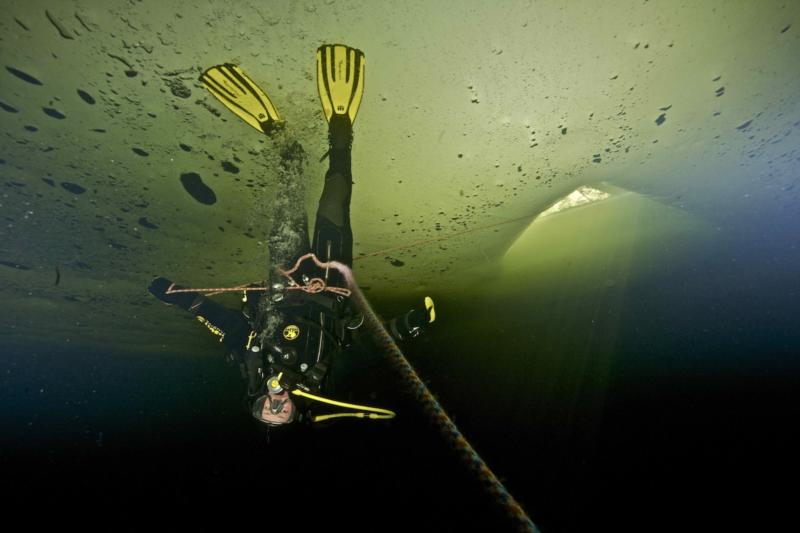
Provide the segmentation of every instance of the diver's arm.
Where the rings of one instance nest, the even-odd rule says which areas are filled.
[[[227,308],[198,293],[188,292],[170,292],[170,289],[177,290],[182,288],[162,276],[153,280],[148,288],[149,292],[161,301],[169,305],[175,305],[180,308],[191,313],[213,333],[220,336],[220,341],[225,343],[228,348],[238,351],[248,348],[250,336],[250,325],[241,313]]]
[[[183,288],[172,283],[169,279],[163,277],[159,277],[154,279],[148,287],[150,293],[161,301],[169,305],[176,305],[181,308],[188,311],[191,307],[195,299],[203,296],[196,293],[170,292],[171,289],[178,290]]]

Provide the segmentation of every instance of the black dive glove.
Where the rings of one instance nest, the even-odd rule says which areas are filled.
[[[150,293],[164,303],[171,305],[176,305],[185,310],[189,310],[195,300],[199,295],[195,293],[176,293],[168,294],[167,291],[172,285],[172,289],[181,289],[182,287],[173,284],[169,279],[162,277],[158,277],[152,281],[148,288]]]
[[[434,304],[432,298],[426,297],[422,305],[413,308],[402,316],[392,319],[388,324],[389,331],[396,340],[404,340],[407,338],[414,338],[422,334],[435,319],[435,315]]]

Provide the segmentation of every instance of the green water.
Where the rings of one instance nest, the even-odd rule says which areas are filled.
[[[267,91],[308,155],[298,209],[314,215],[325,169],[326,127],[316,92],[314,52],[321,43],[342,42],[363,49],[367,58],[365,95],[354,130],[352,218],[356,277],[380,315],[393,317],[428,294],[436,300],[438,318],[429,335],[406,347],[409,358],[462,430],[544,531],[650,530],[652,524],[696,530],[749,520],[762,527],[787,509],[772,486],[796,461],[788,426],[797,416],[791,385],[797,374],[800,249],[798,223],[800,6],[791,2],[710,1],[684,5],[667,2],[326,2],[42,1],[6,1],[0,17],[0,182],[0,396],[2,403],[0,460],[20,509],[58,489],[73,512],[90,502],[96,508],[157,510],[154,500],[176,503],[167,516],[205,526],[277,477],[289,485],[303,516],[330,517],[364,531],[409,527],[433,530],[504,529],[507,524],[408,400],[387,368],[378,369],[361,392],[395,405],[403,415],[392,425],[368,428],[345,425],[324,432],[263,440],[242,411],[239,370],[223,363],[221,346],[196,321],[150,298],[145,287],[158,274],[194,287],[222,287],[264,279],[276,198],[286,184],[279,179],[277,147],[222,109],[196,80],[204,68],[222,62],[237,62]],[[609,194],[608,198],[547,216],[541,214],[583,186]],[[199,203],[180,182],[192,172],[214,193],[215,203]],[[327,494],[325,512],[308,511],[316,490]],[[236,308],[238,294],[218,299]]]

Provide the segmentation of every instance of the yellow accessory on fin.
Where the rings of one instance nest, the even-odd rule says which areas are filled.
[[[360,105],[364,90],[365,56],[362,51],[340,44],[334,45],[322,45],[317,52],[317,79],[319,94],[326,119],[329,123],[333,115],[348,115],[351,124],[355,121],[356,115]]]
[[[436,317],[434,303],[431,297],[426,296],[424,301],[425,303],[425,307],[428,312],[429,316],[429,323],[434,322]]]
[[[268,134],[278,125],[283,122],[268,96],[239,67],[233,64],[228,63],[211,67],[204,72],[199,78],[203,85],[224,105],[230,110],[260,132]]]

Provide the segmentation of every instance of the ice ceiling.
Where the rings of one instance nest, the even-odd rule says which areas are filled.
[[[201,69],[222,62],[238,62],[269,94],[310,156],[306,177],[307,210],[313,215],[325,167],[326,128],[316,93],[314,51],[324,42],[343,42],[366,51],[366,93],[356,125],[352,218],[355,237],[356,275],[373,294],[438,289],[457,292],[492,272],[538,214],[582,186],[632,191],[712,226],[766,198],[795,199],[800,140],[800,3],[779,1],[418,2],[284,1],[5,1],[0,23],[1,200],[0,261],[2,335],[35,335],[61,328],[83,339],[115,336],[96,324],[125,324],[127,328],[152,331],[160,316],[144,291],[152,276],[160,274],[192,286],[222,286],[263,279],[271,202],[275,195],[275,156],[267,141],[226,111],[196,82]],[[183,185],[199,178],[213,193],[214,203],[198,201]]]

